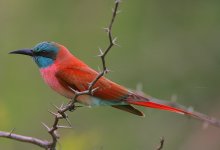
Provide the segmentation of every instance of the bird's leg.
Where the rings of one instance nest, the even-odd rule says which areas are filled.
[[[69,107],[69,111],[72,112],[76,109],[75,105],[71,105],[73,106]]]

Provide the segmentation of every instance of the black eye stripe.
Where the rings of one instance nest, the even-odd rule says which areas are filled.
[[[56,56],[57,55],[53,52],[49,52],[42,50],[44,51],[36,52],[33,54],[36,56],[41,56],[53,59],[55,60]]]

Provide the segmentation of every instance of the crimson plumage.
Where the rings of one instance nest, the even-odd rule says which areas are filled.
[[[13,54],[22,54],[32,56],[39,68],[42,76],[45,82],[54,90],[60,94],[70,99],[74,98],[75,91],[82,91],[87,90],[89,85],[96,77],[98,73],[83,62],[70,53],[68,49],[62,45],[54,42],[44,42],[37,44],[33,49],[24,49],[11,52]],[[98,106],[105,105],[110,106],[141,116],[145,115],[140,111],[131,105],[136,105],[153,108],[170,111],[176,113],[185,114],[208,122],[212,122],[209,117],[200,113],[187,110],[186,108],[180,105],[174,106],[170,105],[169,102],[164,101],[154,98],[147,96],[143,96],[131,91],[124,87],[104,77],[101,77],[94,86],[94,88],[99,88],[91,95],[82,95],[77,98],[77,101],[83,104],[93,106]]]

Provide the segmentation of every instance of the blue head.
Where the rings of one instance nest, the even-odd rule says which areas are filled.
[[[57,44],[53,42],[42,42],[38,44],[33,48],[31,49],[24,49],[11,52],[9,53],[12,54],[20,54],[32,56],[37,65],[41,68],[45,68],[53,64],[56,59],[57,54],[59,50],[59,48]]]

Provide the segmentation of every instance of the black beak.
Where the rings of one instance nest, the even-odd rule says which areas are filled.
[[[31,56],[33,56],[33,50],[29,49],[21,49],[23,50],[18,50],[10,52],[9,54],[21,54]]]

